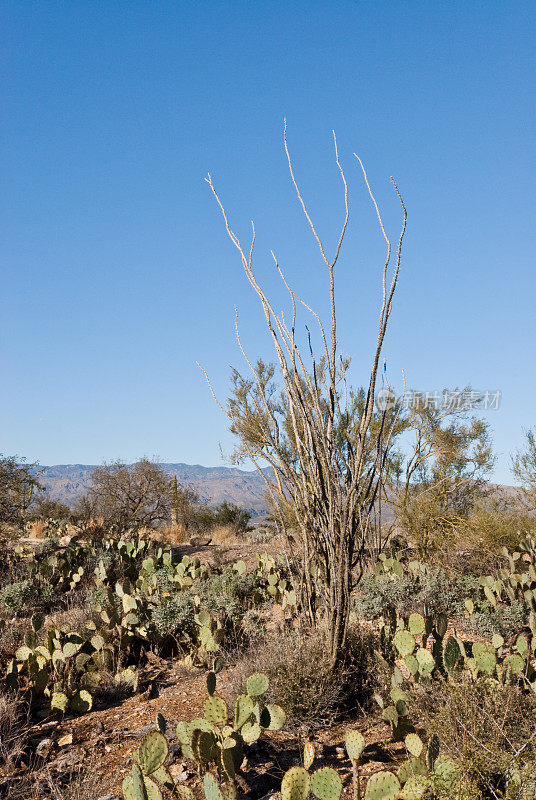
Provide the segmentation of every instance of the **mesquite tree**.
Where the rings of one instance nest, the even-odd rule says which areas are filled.
[[[224,410],[239,441],[236,458],[248,458],[259,468],[271,495],[302,608],[313,624],[319,619],[319,608],[327,615],[332,662],[335,666],[346,638],[351,590],[360,576],[360,566],[367,551],[378,546],[377,512],[389,453],[389,445],[397,417],[396,407],[377,414],[374,401],[380,357],[398,278],[407,213],[395,181],[391,179],[402,208],[404,223],[394,252],[361,160],[355,153],[388,250],[380,273],[381,301],[376,347],[371,356],[368,386],[361,392],[351,392],[346,380],[350,359],[339,354],[335,297],[335,270],[349,221],[348,184],[340,161],[334,133],[335,158],[344,190],[344,215],[334,254],[329,257],[309,213],[296,180],[288,147],[285,123],[284,144],[291,177],[300,204],[317,246],[329,282],[330,325],[327,331],[319,315],[302,300],[289,285],[273,253],[275,264],[290,297],[291,321],[287,322],[283,313],[277,314],[255,276],[253,265],[255,230],[253,223],[251,243],[246,250],[230,228],[227,213],[209,174],[207,181],[219,205],[228,234],[240,256],[245,274],[259,300],[275,351],[277,367],[248,359],[236,325],[238,343],[251,373],[245,377],[235,370],[233,393]],[[319,334],[319,352],[315,352],[310,334],[305,349],[296,340],[296,315],[301,306],[314,318]]]

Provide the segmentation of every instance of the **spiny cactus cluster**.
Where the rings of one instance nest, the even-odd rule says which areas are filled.
[[[530,614],[530,622],[534,637],[536,634],[536,540],[529,536],[520,544],[518,551],[511,552],[504,547],[502,553],[508,565],[499,570],[498,576],[490,575],[480,576],[479,581],[484,601],[484,607],[496,608],[503,603],[512,603],[516,601],[522,604]],[[465,602],[468,615],[474,614],[474,599],[468,598]]]
[[[313,772],[309,772],[314,762],[314,750],[310,742],[304,748],[303,767],[291,767],[285,774],[281,783],[281,800],[306,800],[311,793],[319,800],[339,800],[342,793],[342,781],[339,774],[330,767],[321,767]],[[397,800],[402,797],[402,784],[399,778],[391,772],[379,772],[369,778],[366,785],[364,795],[361,794],[361,782],[359,772],[359,761],[366,745],[362,734],[354,729],[346,733],[346,751],[352,764],[354,800]],[[412,800],[412,796],[408,795],[406,800]],[[416,799],[425,795],[415,795]]]
[[[359,762],[366,745],[363,735],[358,730],[348,730],[345,741],[347,753],[352,764],[354,800],[424,800],[428,798],[450,798],[460,779],[460,770],[452,759],[439,755],[439,741],[434,735],[426,748],[418,735],[414,733],[406,735],[405,742],[408,758],[395,772],[381,771],[369,777],[362,793],[359,771]],[[228,724],[226,706],[215,693],[216,676],[210,672],[207,678],[208,693],[204,717],[189,724],[179,723],[177,733],[182,744],[183,754],[195,759],[198,764],[205,800],[236,800],[235,774],[243,762],[243,741],[236,727],[236,720],[245,718],[245,709],[235,708],[235,726]],[[157,719],[158,729],[147,734],[133,755],[132,772],[124,779],[122,788],[124,800],[162,800],[162,793],[160,787],[164,786],[182,800],[194,800],[194,794],[189,787],[175,785],[165,764],[169,751],[166,736],[166,722],[160,713]],[[321,767],[311,772],[315,757],[315,750],[312,741],[304,745],[303,766],[293,766],[284,774],[281,784],[281,800],[307,800],[312,795],[319,800],[340,800],[343,787],[342,779],[336,770],[330,767]],[[248,696],[257,704],[266,687],[266,676],[259,674],[250,676]],[[218,781],[209,770],[211,766],[216,766]],[[259,719],[264,708],[259,704]]]
[[[22,691],[33,702],[43,699],[49,703],[52,710],[64,712],[68,709],[79,714],[92,708],[92,691],[98,686],[100,679],[99,669],[103,666],[103,654],[104,640],[98,635],[92,635],[92,631],[86,631],[84,636],[67,628],[49,628],[46,632],[43,644],[38,644],[38,632],[43,624],[43,616],[35,615],[32,619],[32,627],[25,635],[25,644],[16,651],[15,658],[8,663],[5,681],[6,689],[14,691]]]
[[[451,797],[454,789],[459,783],[461,775],[459,768],[451,758],[439,755],[439,740],[434,735],[431,739],[426,749],[418,734],[410,733],[405,738],[405,743],[409,758],[397,771],[397,777],[402,789],[397,797],[401,800],[420,800],[431,795],[444,798]]]
[[[140,745],[133,755],[134,762],[132,766],[132,773],[124,779],[122,787],[124,800],[161,800],[162,796],[158,783],[174,790],[174,782],[164,763],[168,755],[168,745],[165,737],[161,731],[151,731],[145,736]]]
[[[23,562],[35,585],[54,589],[65,594],[94,586],[96,592],[92,607],[93,614],[76,630],[65,627],[38,633],[40,626],[35,625],[26,633],[24,646],[19,649],[7,666],[4,685],[11,690],[23,692],[31,702],[50,701],[53,709],[82,711],[91,707],[92,695],[103,671],[115,671],[119,662],[135,664],[142,649],[148,649],[155,635],[154,612],[167,600],[183,590],[193,613],[182,628],[173,633],[173,647],[179,646],[186,667],[206,668],[219,650],[224,634],[223,622],[203,606],[199,595],[194,593],[199,583],[217,573],[216,569],[202,564],[198,558],[179,557],[167,546],[156,546],[149,540],[141,538],[126,540],[109,537],[103,540],[93,539],[85,543],[73,542],[59,554],[37,553],[22,545],[13,549],[14,562]],[[250,603],[273,601],[295,610],[295,596],[273,558],[260,555],[258,568],[264,575],[259,587],[263,597],[251,596]],[[240,576],[247,571],[246,563],[238,561],[233,567]]]
[[[259,603],[267,600],[271,600],[280,605],[284,609],[288,608],[292,611],[296,611],[297,603],[296,594],[289,581],[283,575],[281,570],[277,568],[276,562],[273,557],[265,553],[261,555],[257,554],[258,563],[256,571],[256,575],[264,582],[254,594],[253,601]]]
[[[204,716],[189,722],[179,722],[177,726],[177,737],[181,743],[183,755],[194,760],[197,765],[200,775],[204,775],[211,765],[215,765],[221,784],[234,784],[235,773],[242,763],[244,756],[244,745],[253,743],[259,739],[263,730],[280,730],[283,726],[286,718],[283,709],[276,705],[264,704],[262,698],[269,687],[269,679],[262,673],[257,673],[250,676],[247,681],[245,694],[239,695],[236,701],[233,717],[229,720],[229,711],[225,699],[216,694],[216,672],[222,665],[220,661],[214,664],[215,669],[207,674],[207,696],[204,706]]]
[[[383,720],[392,726],[393,734],[396,739],[402,738],[411,728],[409,717],[410,695],[403,687],[404,681],[400,661],[410,675],[409,684],[419,683],[428,685],[436,678],[447,680],[464,675],[475,680],[480,676],[486,676],[503,684],[516,682],[522,689],[536,691],[536,670],[534,666],[534,655],[536,644],[536,629],[530,638],[523,634],[519,635],[512,651],[507,650],[502,635],[494,634],[491,643],[474,642],[452,635],[447,638],[448,619],[444,614],[429,615],[411,614],[407,619],[401,616],[391,607],[380,621],[381,658],[386,668],[390,665],[392,669],[391,684],[387,698],[376,694],[375,698],[382,710]]]
[[[280,730],[285,721],[285,714],[280,707],[263,703],[262,698],[269,686],[268,678],[262,673],[252,674],[247,681],[247,692],[237,698],[233,718],[229,720],[229,713],[225,699],[216,694],[216,675],[222,666],[221,659],[216,659],[214,669],[207,676],[207,695],[204,707],[204,716],[189,722],[179,722],[176,731],[184,756],[196,762],[199,774],[203,779],[203,786],[206,800],[236,800],[235,776],[244,759],[244,746],[257,740],[264,729]],[[147,734],[133,756],[134,761],[131,774],[126,777],[123,783],[123,800],[158,800],[162,797],[159,785],[166,786],[184,800],[195,800],[190,789],[176,787],[165,764],[169,749],[165,735],[167,725],[161,713],[157,719],[158,729]],[[215,766],[218,776],[219,784],[208,770]]]

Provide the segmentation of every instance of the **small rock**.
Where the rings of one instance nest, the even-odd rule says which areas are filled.
[[[186,780],[188,776],[188,774],[185,770],[184,766],[181,762],[177,764],[173,764],[169,766],[169,771],[176,783],[177,782],[182,782]]]
[[[70,733],[62,736],[58,739],[57,743],[59,747],[70,745],[73,743],[73,735],[74,734]]]
[[[344,748],[340,747],[336,747],[335,750],[336,756],[338,759],[342,759],[346,758],[346,756]]]
[[[41,740],[37,746],[36,751],[36,756],[40,758],[46,758],[52,746],[53,742],[51,738],[46,738]]]

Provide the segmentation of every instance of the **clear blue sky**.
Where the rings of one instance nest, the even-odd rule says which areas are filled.
[[[293,194],[282,146],[282,120],[285,115],[296,172],[319,228],[331,248],[342,214],[342,198],[332,153],[331,130],[335,128],[351,191],[351,231],[337,275],[341,344],[354,358],[354,381],[363,380],[374,338],[382,243],[352,152],[361,154],[394,236],[401,219],[387,178],[395,174],[409,209],[407,247],[385,353],[394,384],[404,368],[408,385],[425,391],[465,385],[503,391],[501,411],[490,413],[498,456],[496,480],[511,482],[508,453],[521,444],[522,428],[536,424],[535,220],[535,3],[455,0],[320,2],[102,2],[6,0],[2,5],[2,226],[0,451],[49,464],[159,455],[163,460],[220,464],[219,441],[228,453],[232,440],[194,362],[199,359],[211,374],[218,394],[225,398],[231,364],[242,364],[234,339],[234,304],[239,305],[242,333],[251,354],[270,354],[258,309],[203,177],[210,169],[237,232],[247,239],[251,217],[257,222],[257,274],[283,302],[268,250],[275,250],[292,283],[308,301],[325,314],[325,276]]]

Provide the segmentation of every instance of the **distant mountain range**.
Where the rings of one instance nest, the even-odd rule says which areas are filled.
[[[257,471],[249,471],[226,467],[208,467],[178,463],[162,463],[161,466],[170,477],[176,475],[179,485],[194,488],[201,500],[211,505],[217,505],[225,501],[234,503],[250,512],[253,518],[266,516],[268,509],[265,495],[266,487],[264,481]],[[51,497],[70,506],[87,491],[91,484],[91,474],[97,465],[59,465],[40,467],[39,480]],[[516,487],[493,484],[489,484],[492,493],[497,493],[507,500],[513,500],[520,490]],[[393,518],[392,510],[388,506],[384,506],[383,515],[384,522],[391,522]]]
[[[261,476],[255,471],[248,471],[226,467],[206,467],[181,463],[164,463],[160,465],[170,477],[176,475],[179,484],[193,488],[202,500],[212,505],[217,505],[225,501],[232,502],[249,511],[253,517],[261,517],[267,513],[267,505],[265,497],[265,484]],[[91,474],[97,465],[74,464],[39,467],[39,481],[53,499],[71,505],[87,491],[91,484]]]

